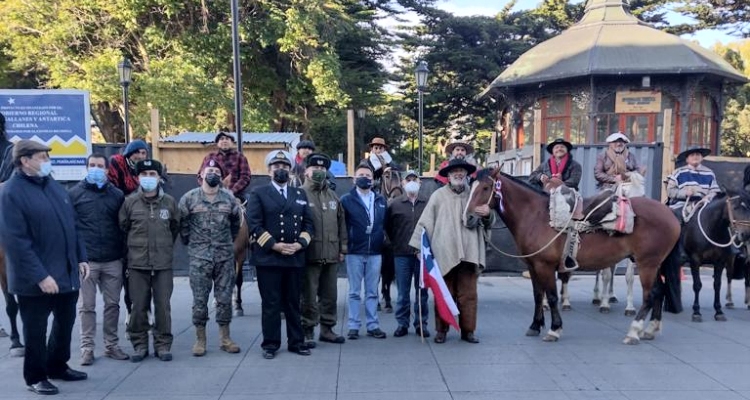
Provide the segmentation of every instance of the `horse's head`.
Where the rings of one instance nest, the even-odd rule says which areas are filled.
[[[396,170],[390,167],[386,167],[383,171],[381,182],[382,193],[385,197],[389,198],[394,198],[403,194],[403,190],[401,186],[401,177],[399,171]]]
[[[472,228],[477,226],[481,218],[476,214],[475,209],[480,206],[484,205],[488,205],[491,210],[496,208],[498,204],[498,200],[502,198],[497,185],[498,179],[501,172],[499,167],[494,169],[483,169],[478,172],[476,178],[471,185],[469,199],[466,207],[464,211],[464,220],[467,227]]]
[[[736,192],[728,192],[726,200],[727,204],[726,209],[731,228],[737,236],[737,240],[743,243],[750,241],[750,193],[743,190]]]

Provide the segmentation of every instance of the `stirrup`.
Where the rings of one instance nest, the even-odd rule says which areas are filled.
[[[575,271],[580,268],[579,267],[577,260],[570,256],[567,256],[564,262],[560,264],[560,268],[561,272],[571,272]],[[570,259],[572,266],[568,266],[569,262],[568,262]]]

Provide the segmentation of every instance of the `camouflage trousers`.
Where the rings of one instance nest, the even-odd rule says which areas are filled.
[[[205,326],[208,320],[208,301],[210,292],[213,288],[216,305],[216,320],[219,325],[230,324],[232,317],[232,295],[235,282],[235,266],[233,258],[217,262],[192,258],[190,258],[189,278],[193,296],[192,321],[195,326]]]

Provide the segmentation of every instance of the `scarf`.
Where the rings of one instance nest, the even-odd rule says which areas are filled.
[[[569,160],[569,154],[567,154],[560,160],[559,165],[556,161],[554,157],[550,158],[549,162],[550,168],[552,175],[557,175],[561,176]]]
[[[612,165],[610,167],[607,172],[608,175],[613,177],[615,176],[624,174],[628,172],[627,167],[627,161],[629,153],[627,147],[623,152],[619,154],[612,149],[608,148],[606,151],[607,157],[612,161]]]

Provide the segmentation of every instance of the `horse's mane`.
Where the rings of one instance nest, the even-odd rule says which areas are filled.
[[[547,198],[549,198],[549,194],[537,186],[530,183],[526,180],[523,180],[519,178],[509,175],[505,173],[501,172],[504,176],[517,183]]]

